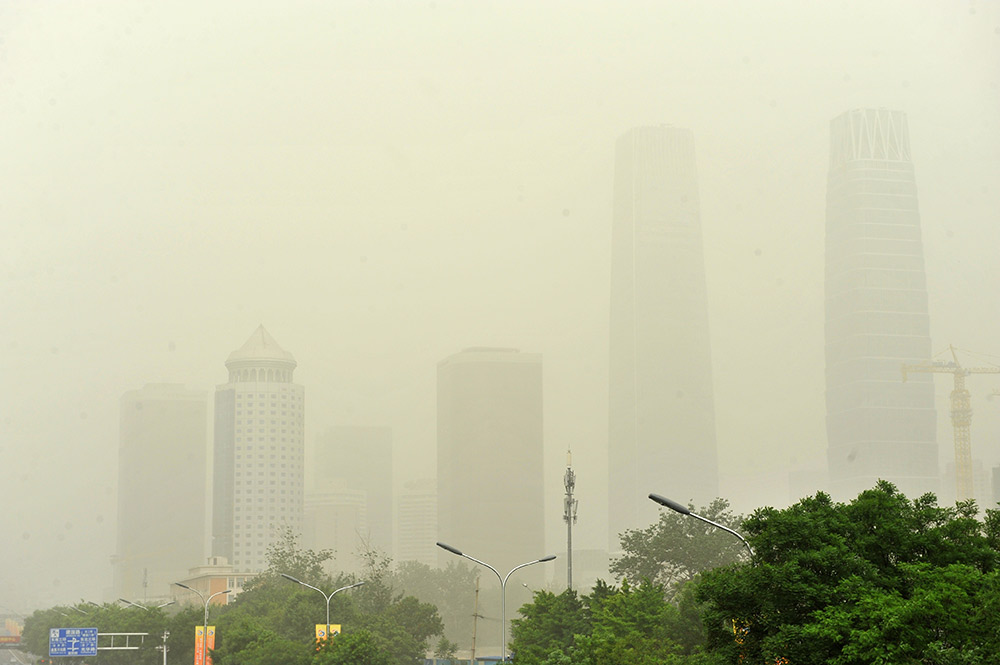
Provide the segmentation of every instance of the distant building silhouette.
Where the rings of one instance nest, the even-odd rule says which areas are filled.
[[[437,485],[433,480],[425,480],[407,482],[397,499],[397,562],[414,561],[431,566],[436,566],[440,550],[434,544],[439,538],[437,507]]]
[[[266,549],[288,527],[301,535],[303,515],[304,388],[292,382],[296,362],[291,354],[283,350],[261,325],[241,348],[231,353],[226,362],[230,380],[216,389],[213,520],[213,555],[225,557],[238,570],[253,572],[266,569]]]
[[[393,440],[391,428],[376,426],[335,426],[326,430],[316,438],[315,455],[309,466],[309,495],[348,490],[361,492],[365,505],[365,528],[355,533],[355,542],[351,543],[348,551],[355,552],[361,547],[372,547],[389,556],[393,556]]]
[[[184,578],[191,565],[204,560],[206,547],[206,498],[208,395],[204,392],[188,390],[177,384],[148,384],[140,390],[129,391],[121,398],[118,481],[117,553],[114,558],[114,587],[116,596],[132,600],[169,597],[172,582]]]
[[[619,138],[616,147],[610,314],[609,457],[609,544],[612,552],[619,549],[619,534],[625,530],[647,526],[658,518],[658,509],[646,496],[654,491],[682,503],[706,504],[718,495],[718,479],[713,386],[701,224],[693,138],[690,131],[664,126],[634,128]]]
[[[517,565],[545,555],[543,473],[542,356],[499,348],[469,348],[439,362],[437,384],[437,441],[438,539],[505,572]],[[439,549],[439,563],[446,564],[455,557]],[[527,579],[543,580],[541,572],[525,571]]]
[[[884,478],[912,497],[938,489],[938,452],[932,375],[912,374],[902,383],[901,365],[929,360],[931,356],[927,291],[914,170],[911,158],[906,116],[900,111],[862,109],[849,111],[832,120],[826,220],[826,389],[828,460],[831,491],[836,499],[850,498]]]
[[[360,555],[365,544],[365,534],[369,533],[366,492],[346,487],[337,482],[324,485],[323,491],[306,493],[304,509],[303,546],[316,551],[326,549],[333,550],[334,557],[328,570],[332,575],[338,572],[361,573],[363,568],[363,561]]]

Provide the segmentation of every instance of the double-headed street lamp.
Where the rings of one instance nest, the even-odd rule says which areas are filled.
[[[183,583],[175,582],[174,584],[182,588],[195,593],[203,600],[204,604],[203,639],[203,652],[202,665],[206,665],[207,661],[208,641],[208,611],[209,605],[212,599],[217,596],[231,593],[233,589],[228,589],[211,594],[207,599],[201,592]]]
[[[162,603],[152,608],[146,606],[138,603],[133,602],[123,598],[119,598],[118,601],[124,603],[129,606],[132,606],[140,608],[146,611],[150,611],[153,609],[157,609],[174,604],[177,601],[172,600]]]
[[[326,599],[326,638],[330,640],[330,602],[333,596],[340,592],[363,585],[365,581],[359,582],[336,589],[328,595],[320,589],[289,575],[281,573],[281,576],[291,581],[319,592]]]
[[[753,550],[745,538],[740,534],[734,530],[724,525],[715,522],[693,512],[687,507],[672,500],[657,494],[649,493],[648,498],[661,505],[681,514],[693,517],[731,534],[739,538],[746,547],[751,556],[755,556]]]
[[[453,554],[463,557],[488,568],[496,574],[501,584],[502,607],[501,616],[501,651],[502,661],[507,662],[507,654],[505,641],[506,637],[505,589],[507,581],[513,572],[522,568],[535,564],[550,561],[555,559],[556,555],[550,555],[531,561],[516,566],[507,573],[506,576],[501,576],[500,572],[489,564],[474,558],[453,547],[441,542],[437,542],[436,545]]]

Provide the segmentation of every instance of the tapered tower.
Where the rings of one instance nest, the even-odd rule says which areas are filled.
[[[938,454],[933,384],[930,374],[914,374],[904,384],[901,374],[902,365],[923,362],[931,357],[927,290],[915,178],[905,113],[883,109],[862,109],[845,112],[832,121],[826,221],[826,389],[828,460],[831,489],[836,499],[848,499],[882,479],[889,480],[910,497],[938,488]]]
[[[707,503],[718,494],[717,462],[713,388],[702,235],[693,138],[689,131],[665,126],[633,128],[619,139],[616,146],[610,318],[609,455],[609,542],[612,552],[618,549],[618,536],[623,530],[644,527],[658,518],[656,508],[646,497],[649,492],[663,492],[682,502]]]

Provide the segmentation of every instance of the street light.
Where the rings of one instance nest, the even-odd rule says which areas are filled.
[[[739,538],[746,547],[752,558],[754,555],[754,551],[744,537],[734,530],[724,525],[715,522],[693,512],[687,507],[672,500],[657,494],[651,493],[647,496],[655,502],[663,506],[671,509],[681,514],[690,516],[707,523],[715,527],[725,531]]]
[[[118,601],[130,606],[138,607],[146,611],[150,611],[153,609],[158,609],[176,603],[175,599],[160,604],[152,608],[146,606],[138,603],[133,602],[123,598],[119,598]]]
[[[501,641],[501,651],[502,661],[507,662],[506,646],[505,642],[506,634],[505,589],[507,581],[511,574],[517,570],[534,564],[551,561],[555,559],[556,555],[550,555],[531,561],[516,566],[508,572],[506,576],[501,576],[500,572],[492,566],[484,562],[474,558],[453,547],[441,542],[437,542],[436,545],[453,554],[463,557],[488,568],[496,574],[501,584],[502,605],[501,620],[501,628],[502,632]]]
[[[333,596],[342,591],[361,586],[366,582],[362,581],[336,589],[328,595],[320,589],[289,575],[281,573],[281,576],[291,581],[306,587],[317,591],[323,595],[326,601],[326,639],[330,639],[330,602]]]
[[[174,584],[182,588],[196,593],[204,602],[203,642],[203,652],[202,665],[206,665],[207,661],[208,641],[208,612],[209,604],[214,597],[225,594],[231,593],[233,589],[228,589],[211,594],[207,599],[201,592],[182,583],[176,582]]]

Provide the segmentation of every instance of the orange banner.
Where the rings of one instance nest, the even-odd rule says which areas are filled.
[[[212,665],[212,658],[205,653],[205,643],[204,626],[196,626],[195,631],[195,642],[194,665]],[[209,651],[215,649],[215,626],[207,626],[208,632],[207,647]]]
[[[207,645],[209,652],[207,658],[206,665],[212,665],[211,651],[215,649],[215,644],[216,630],[215,626],[208,626]]]

